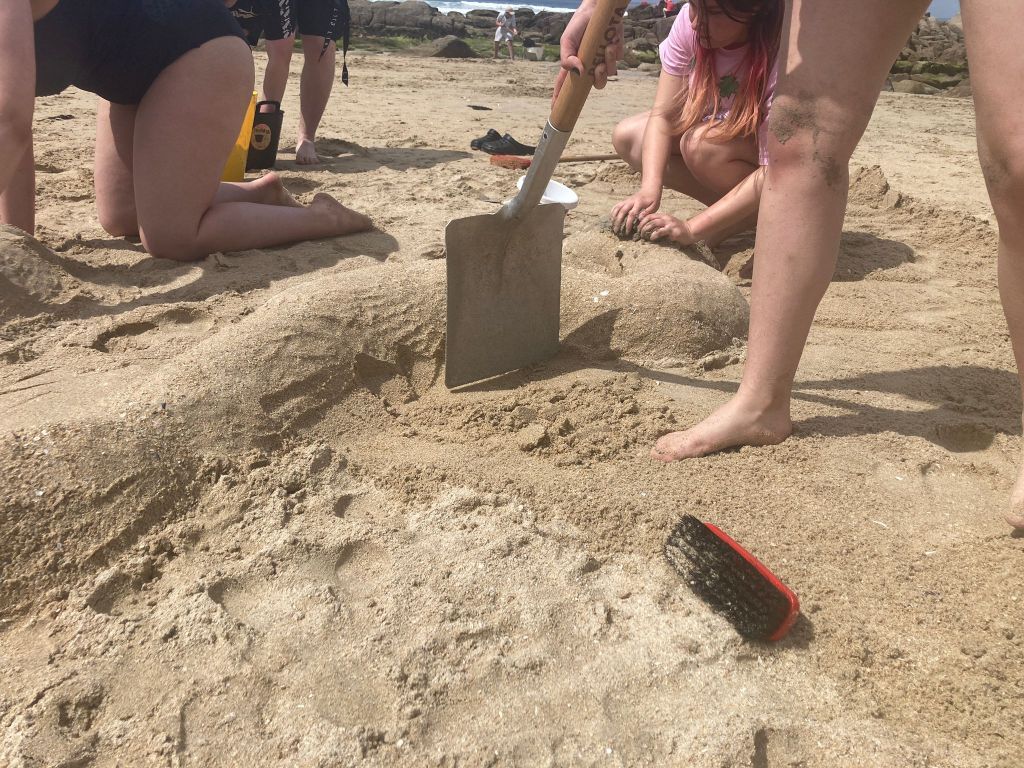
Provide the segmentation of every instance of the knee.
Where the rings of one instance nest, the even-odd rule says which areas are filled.
[[[199,260],[208,255],[199,248],[195,236],[188,236],[184,234],[158,228],[148,230],[143,226],[140,230],[140,239],[147,252],[153,257],[185,262]]]
[[[266,42],[266,51],[270,62],[282,66],[289,65],[292,55],[295,41],[291,38],[285,38],[285,39]]]
[[[846,111],[825,105],[822,99],[806,96],[777,96],[770,113],[767,146],[769,162],[774,177],[789,176],[801,178],[810,185],[823,185],[831,189],[846,189],[849,178],[849,161],[863,131],[859,118],[861,110]],[[865,113],[870,117],[870,106]]]
[[[996,143],[983,140],[979,142],[979,158],[991,201],[1001,228],[1011,224],[1010,220],[1019,218],[1024,205],[1024,136],[1004,136]]]
[[[97,210],[100,226],[110,235],[116,237],[134,236],[138,234],[138,226],[135,208],[117,208],[110,206],[99,205]]]
[[[637,134],[632,125],[634,121],[630,118],[628,118],[619,122],[613,130],[612,137],[612,144],[615,151],[621,158],[632,165],[637,156],[638,139]]]

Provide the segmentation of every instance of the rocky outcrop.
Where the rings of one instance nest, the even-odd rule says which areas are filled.
[[[461,14],[444,14],[421,0],[405,0],[405,2],[369,2],[365,0],[349,0],[353,33],[357,35],[398,35],[431,39],[452,35],[464,38],[468,33],[465,23],[458,18]]]
[[[938,93],[957,96],[970,95],[968,64],[963,32],[959,24],[940,21],[926,15],[918,24],[890,71],[894,90],[911,93]],[[915,82],[927,88],[900,84],[905,82]]]

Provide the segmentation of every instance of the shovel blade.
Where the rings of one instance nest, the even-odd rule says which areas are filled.
[[[447,292],[447,326],[445,382],[449,389],[538,363],[555,355],[559,348],[559,331],[562,240],[565,210],[560,204],[537,205],[515,221],[497,213],[452,220],[446,228]]]

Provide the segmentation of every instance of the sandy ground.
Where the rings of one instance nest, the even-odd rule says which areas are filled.
[[[11,766],[460,765],[899,766],[1021,766],[1024,687],[1024,540],[1009,537],[1001,516],[1020,450],[1020,399],[995,284],[995,236],[974,149],[973,111],[966,101],[885,93],[852,168],[851,204],[834,282],[820,310],[797,381],[794,438],[777,447],[742,450],[666,467],[645,458],[655,436],[694,421],[730,396],[742,372],[752,238],[744,235],[722,246],[723,274],[676,250],[615,241],[601,226],[611,204],[633,191],[637,179],[615,163],[566,166],[558,175],[582,195],[566,226],[562,354],[548,365],[454,394],[443,389],[444,223],[510,197],[517,173],[491,167],[467,145],[490,126],[532,142],[545,116],[553,65],[428,61],[364,54],[352,56],[352,88],[338,90],[321,129],[322,168],[297,168],[290,157],[297,113],[297,68],[288,94],[280,173],[302,201],[323,190],[372,215],[379,230],[354,237],[212,257],[191,266],[150,259],[136,244],[106,236],[96,223],[90,187],[94,100],[75,91],[36,102],[40,245],[10,230],[0,234],[0,765]],[[668,529],[686,511],[718,523],[767,561],[801,595],[805,616],[778,647],[745,644],[681,584],[660,552]],[[656,80],[633,71],[590,100],[569,151],[604,152],[615,120],[649,105]],[[695,205],[670,194],[666,209],[693,212]]]

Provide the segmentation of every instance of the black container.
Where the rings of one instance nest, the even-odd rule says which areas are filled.
[[[261,101],[256,106],[253,127],[247,159],[246,170],[253,170],[273,168],[275,164],[284,113],[280,110],[280,102],[272,101]]]

